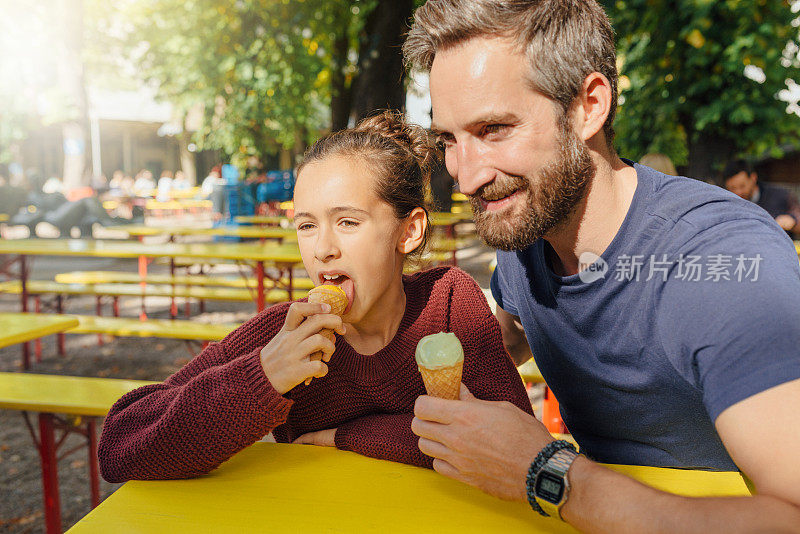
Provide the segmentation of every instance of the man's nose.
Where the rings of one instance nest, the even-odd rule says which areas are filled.
[[[451,147],[446,152],[446,164],[448,171],[459,184],[459,190],[466,195],[473,195],[484,185],[492,181],[494,177],[494,172],[488,163],[487,156],[475,143],[468,139]]]

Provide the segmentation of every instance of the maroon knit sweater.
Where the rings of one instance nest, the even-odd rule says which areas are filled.
[[[455,333],[463,345],[465,356],[462,380],[476,397],[486,400],[508,400],[532,415],[531,406],[516,368],[503,347],[499,325],[491,312],[479,287],[470,276],[456,268],[441,267],[403,277],[407,306],[396,335],[387,346],[372,356],[359,355],[343,338],[338,337],[327,376],[314,379],[309,386],[300,384],[282,396],[272,386],[260,366],[260,351],[282,327],[290,303],[281,303],[265,310],[217,343],[209,346],[184,367],[160,384],[147,385],[122,396],[113,406],[105,420],[99,446],[99,462],[103,477],[112,483],[135,479],[173,479],[203,475],[272,431],[277,442],[290,442],[306,432],[336,428],[335,447],[364,455],[431,468],[433,460],[418,450],[418,437],[411,432],[414,401],[426,392],[414,358],[416,343],[425,335],[442,331]]]

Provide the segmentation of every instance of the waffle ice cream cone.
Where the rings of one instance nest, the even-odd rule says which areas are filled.
[[[331,309],[330,313],[341,316],[346,309],[349,303],[348,297],[340,287],[333,285],[320,285],[310,290],[308,294],[308,303],[326,303],[330,305]],[[326,337],[335,343],[335,334],[333,330],[327,329],[321,329],[320,334]],[[319,351],[311,355],[311,359],[316,359],[318,360],[322,358],[322,352]],[[307,378],[304,383],[307,385],[311,382],[312,378]]]
[[[339,286],[333,285],[320,285],[310,290],[308,294],[308,303],[326,303],[330,305],[331,309],[330,313],[341,316],[349,303],[347,296],[344,291]]]
[[[423,337],[417,345],[415,357],[428,394],[437,397],[454,400],[459,398],[464,356],[463,349],[457,337],[451,333],[438,333]]]

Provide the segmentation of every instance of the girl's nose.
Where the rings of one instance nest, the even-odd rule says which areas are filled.
[[[329,230],[320,229],[314,251],[316,259],[324,262],[339,257],[340,253],[335,237],[331,231]]]

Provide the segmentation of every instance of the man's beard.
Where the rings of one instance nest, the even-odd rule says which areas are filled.
[[[559,154],[555,160],[545,165],[539,172],[535,184],[531,179],[520,176],[510,176],[502,182],[495,180],[480,189],[470,198],[477,233],[489,246],[506,251],[519,250],[526,248],[557,226],[567,220],[584,196],[589,182],[594,177],[596,170],[587,147],[577,136],[563,118],[559,123]],[[521,213],[513,212],[504,216],[487,210],[482,206],[480,198],[502,198],[518,190],[522,194],[527,194],[527,206]]]

